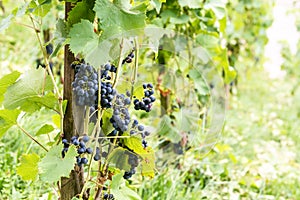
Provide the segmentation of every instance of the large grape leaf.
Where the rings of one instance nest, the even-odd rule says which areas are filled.
[[[4,134],[10,127],[11,127],[17,124],[17,119],[21,111],[19,110],[0,110],[0,139]]]
[[[20,72],[17,71],[13,71],[13,72],[7,75],[6,75],[0,79],[0,103],[2,102],[4,98],[4,94],[9,86],[13,84],[18,79],[20,75]]]
[[[125,181],[123,178],[124,173],[118,173],[113,176],[111,184],[111,192],[116,200],[141,200],[141,197],[133,190],[129,188],[125,185]]]
[[[21,163],[17,168],[17,174],[21,176],[23,180],[32,180],[32,181],[36,180],[36,179],[38,175],[38,163],[40,159],[40,157],[36,154],[23,154],[21,158]]]
[[[46,95],[42,95],[42,91],[50,91],[54,88],[51,82],[50,77],[44,77],[44,70],[31,70],[23,75],[17,82],[7,88],[7,90],[4,96],[4,100],[3,104],[6,109],[14,109],[19,107],[23,110],[29,112],[33,112],[40,109],[42,107],[46,107],[50,109],[54,109],[57,104],[57,99],[51,91]]]
[[[44,158],[40,161],[38,165],[40,173],[40,176],[43,181],[51,182],[55,182],[59,180],[62,177],[69,177],[69,175],[74,166],[76,159],[77,154],[76,147],[73,145],[70,146],[67,153],[66,153],[64,158],[62,158],[62,154],[61,153],[63,148],[63,144],[52,147],[49,151]]]
[[[92,51],[97,47],[98,41],[99,40],[97,34],[94,33],[93,25],[90,21],[86,20],[81,20],[81,22],[74,25],[70,30],[69,36],[70,38],[70,48],[71,50],[75,55],[79,53],[83,53],[85,55]]]
[[[146,17],[145,13],[141,13],[133,12],[129,10],[124,10],[118,7],[109,1],[105,0],[98,0],[95,5],[94,10],[99,18],[100,19],[101,27],[104,31],[111,28],[112,26],[120,32],[125,32],[130,30],[144,28],[145,24],[145,17]]]

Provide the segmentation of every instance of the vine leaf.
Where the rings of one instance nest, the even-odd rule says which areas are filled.
[[[54,127],[52,125],[46,124],[44,125],[37,131],[35,135],[38,136],[43,134],[47,134],[53,131],[54,129]]]
[[[124,138],[124,145],[134,152],[135,153],[140,155],[141,154],[147,153],[146,152],[146,151],[143,147],[141,141],[141,139],[135,136],[133,136],[129,138]]]
[[[85,19],[91,21],[89,22],[93,22],[95,14],[93,10],[92,10],[94,6],[94,1],[92,0],[84,0],[82,1],[77,3],[73,9],[68,13],[68,17],[67,21],[70,27],[71,26],[74,24],[79,23],[81,19]]]
[[[202,95],[208,95],[209,93],[209,89],[203,77],[203,76],[200,71],[196,69],[193,69],[189,71],[189,75],[192,79],[194,81],[195,87],[196,88],[198,93]]]
[[[21,158],[21,163],[17,168],[17,174],[21,176],[23,180],[32,180],[32,181],[36,180],[36,179],[38,175],[38,163],[40,159],[40,157],[36,154],[23,154]]]
[[[64,158],[62,158],[62,156],[61,152],[63,148],[63,144],[52,147],[49,151],[44,158],[40,161],[38,165],[40,173],[40,176],[43,181],[50,182],[54,182],[58,181],[62,177],[69,177],[69,175],[74,166],[76,159],[77,154],[76,147],[73,145],[70,146]]]
[[[154,170],[155,168],[155,155],[153,149],[150,147],[148,147],[145,149],[147,153],[142,154],[139,156],[141,156],[143,160],[142,159],[141,166],[142,172],[141,172],[143,176],[147,176],[151,178],[153,178],[155,174]]]
[[[145,17],[146,17],[144,13],[139,13],[133,12],[130,10],[124,10],[117,7],[117,6],[110,2],[106,0],[98,0],[95,5],[94,10],[99,18],[100,19],[101,27],[104,31],[111,28],[112,26],[120,32],[124,32],[135,29],[143,28],[145,25]]]
[[[19,110],[0,110],[0,139],[4,134],[10,127],[11,127],[17,124],[17,119],[21,111]]]
[[[121,147],[117,147],[119,148],[115,148],[109,155],[107,159],[108,162],[111,163],[115,164],[115,168],[116,167],[121,170],[126,170],[126,171],[130,170],[130,166],[127,161],[128,159],[128,155],[125,154],[125,149]]]
[[[44,70],[32,70],[24,74],[24,76],[12,85],[8,87],[6,92],[4,96],[4,100],[3,104],[6,109],[14,109],[19,107],[23,110],[29,112],[33,112],[39,110],[42,106],[50,109],[54,109],[57,104],[57,99],[54,94],[50,92],[46,95],[42,95],[42,91],[49,91],[53,89],[53,85],[49,77],[47,76],[45,81],[44,74]]]
[[[11,20],[15,17],[13,16],[15,15],[11,14],[9,15],[1,21],[0,26],[0,32],[4,31],[6,29],[10,26]]]
[[[181,140],[181,136],[176,128],[171,123],[171,118],[166,115],[165,114],[161,120],[160,125],[157,127],[160,127],[159,134],[159,135],[164,136],[168,141],[169,139],[172,143],[176,143],[180,141]]]
[[[15,17],[20,17],[24,15],[28,6],[29,3],[26,3],[24,4],[19,7],[14,9],[10,15],[9,15],[0,22],[0,32],[3,31],[9,27],[11,22],[13,21]]]
[[[6,75],[0,79],[0,103],[2,102],[4,98],[4,94],[9,86],[13,84],[18,79],[20,75],[20,72],[16,71],[15,71],[11,73],[7,75]]]
[[[152,178],[154,177],[155,161],[155,157],[154,152],[151,147],[144,148],[142,145],[141,140],[140,138],[133,136],[134,137],[126,138],[124,140],[124,145],[130,149],[135,153],[139,155],[142,159],[141,165],[142,169],[142,174],[143,176],[147,176]]]
[[[113,176],[111,184],[111,191],[114,196],[116,200],[141,200],[140,196],[134,191],[126,186],[125,184],[125,180],[123,178],[124,173],[118,173]]]
[[[34,1],[31,1],[28,6],[28,10],[33,13],[33,14],[37,16],[44,17],[48,14],[52,6],[51,1],[47,0],[41,0],[43,1],[39,1],[38,3]]]
[[[98,38],[97,34],[94,33],[93,25],[90,21],[82,19],[80,23],[75,24],[71,29],[69,34],[70,40],[70,48],[71,50],[75,55],[79,53],[83,53],[85,55],[89,53],[91,51],[97,46],[98,42]]]
[[[221,1],[223,0],[209,0],[204,4],[204,8],[207,9],[211,9],[215,14],[217,19],[223,19],[226,15],[226,6],[224,2]]]
[[[53,52],[49,58],[56,57],[56,56],[59,51],[66,42],[67,34],[67,24],[62,19],[58,19],[56,24],[56,28],[54,34],[54,39],[55,48]]]
[[[186,6],[192,9],[201,8],[202,4],[202,2],[198,0],[187,0],[189,1],[185,0],[178,0],[178,2],[181,7],[185,7]]]

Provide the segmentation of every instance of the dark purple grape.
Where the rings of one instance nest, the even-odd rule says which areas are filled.
[[[94,151],[89,147],[87,148],[86,149],[86,153],[90,154]]]

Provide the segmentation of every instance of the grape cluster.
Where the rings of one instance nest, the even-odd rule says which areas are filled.
[[[134,52],[133,54],[134,50],[132,50],[127,56],[124,60],[123,58],[122,64],[129,63],[131,63],[134,57]]]
[[[136,99],[135,98],[133,102],[134,104],[134,109],[137,110],[143,110],[147,112],[150,112],[152,107],[153,101],[154,103],[156,99],[155,98],[153,95],[154,94],[153,85],[151,83],[145,84],[144,82],[143,86],[144,90],[144,98],[143,96],[142,100]]]
[[[110,117],[110,121],[115,129],[111,134],[113,136],[115,136],[117,133],[118,130],[121,134],[120,135],[124,132],[128,130],[128,126],[130,122],[130,116],[127,105],[128,106],[131,103],[130,98],[126,97],[122,94],[117,94],[115,102],[113,106],[113,114],[111,118]]]
[[[111,79],[111,75],[110,77],[109,72],[112,73],[116,73],[117,69],[113,64],[112,66],[109,62],[102,67],[103,68],[101,71],[101,106],[104,108],[111,108],[112,106],[112,99],[113,101],[115,94],[116,96],[116,91],[113,87],[111,83],[109,82]]]
[[[95,161],[99,161],[101,158],[100,153],[100,149],[98,146],[96,149],[96,154],[95,152],[94,159]],[[106,158],[108,154],[106,154],[108,153],[103,151],[101,155],[102,155],[103,158]]]
[[[87,64],[81,64],[75,66],[75,71],[77,71],[74,82],[72,83],[72,87],[75,94],[76,104],[80,106],[85,106],[85,105],[89,106],[93,106],[95,104],[96,98],[96,92],[98,89],[98,75],[93,67]]]
[[[106,200],[113,200],[114,198],[113,194],[109,194],[105,193],[103,196],[103,199]]]
[[[137,167],[139,162],[138,157],[138,156],[130,152],[125,151],[127,152],[124,153],[128,154],[128,164],[131,166],[130,171],[126,171],[123,176],[124,179],[128,179],[132,177],[132,174],[133,176],[136,172],[135,168]]]
[[[71,140],[70,144],[67,139],[63,139],[62,142],[64,145],[64,147],[62,151],[62,157],[64,157],[66,152],[67,152],[70,145],[72,144],[76,146],[78,154],[79,154],[76,158],[77,165],[80,167],[81,166],[88,163],[88,160],[85,156],[84,158],[84,154],[91,154],[93,150],[89,147],[86,147],[86,143],[89,141],[89,137],[86,135],[80,139],[79,140],[77,136],[73,136],[71,139]]]

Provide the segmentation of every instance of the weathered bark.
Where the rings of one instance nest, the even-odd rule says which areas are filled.
[[[64,135],[63,137],[69,141],[74,134],[75,136],[75,129],[73,116],[72,111],[72,89],[71,84],[74,79],[74,70],[70,67],[71,63],[75,60],[73,53],[71,53],[69,49],[69,45],[66,45],[64,51],[64,86],[63,99],[68,101],[64,117],[64,123],[63,125]],[[61,178],[61,200],[69,200],[73,197],[77,195],[81,192],[83,185],[83,171],[77,168],[77,170],[73,169],[70,175],[70,178]],[[65,7],[65,18],[67,21],[68,14],[72,7],[71,3],[66,2]]]

